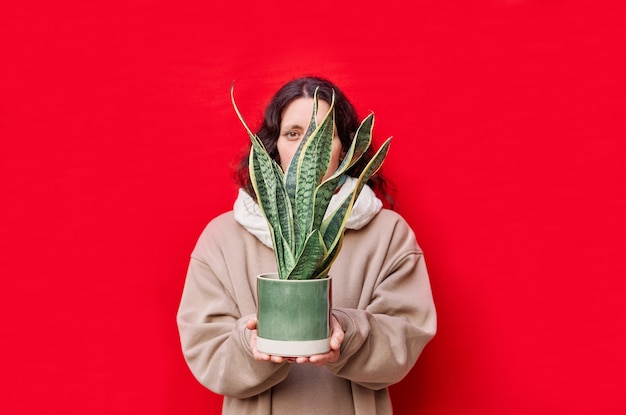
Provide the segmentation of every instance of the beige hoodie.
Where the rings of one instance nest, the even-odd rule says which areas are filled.
[[[347,230],[341,252],[329,273],[333,278],[333,312],[343,326],[345,336],[339,360],[324,367],[286,363],[278,364],[253,360],[248,341],[250,332],[244,326],[256,313],[256,276],[261,273],[277,271],[273,252],[235,220],[231,210],[210,222],[200,237],[192,254],[177,318],[183,352],[190,369],[198,381],[213,392],[224,395],[223,414],[272,414],[276,415],[289,414],[392,414],[387,387],[401,380],[413,366],[424,347],[436,332],[436,316],[425,262],[412,231],[403,219],[394,212],[383,209],[359,230]]]

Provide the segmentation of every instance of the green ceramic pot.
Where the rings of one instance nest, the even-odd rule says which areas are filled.
[[[257,294],[258,298],[257,325],[257,350],[271,355],[284,356],[307,356],[329,352],[331,303],[331,278],[307,280],[279,280],[277,273],[257,275]]]

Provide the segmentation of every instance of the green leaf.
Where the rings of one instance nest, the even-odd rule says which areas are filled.
[[[294,267],[296,262],[292,251],[289,246],[283,238],[282,243],[278,244],[280,251],[276,255],[278,267],[279,275],[279,279],[287,279],[289,275]]]
[[[317,129],[317,123],[318,101],[317,97],[319,88],[315,88],[313,112],[310,121],[309,126],[288,167],[285,176],[285,185],[288,191],[288,193],[293,205],[295,205],[295,196],[297,185],[298,171],[297,173],[298,164],[297,160],[299,159],[305,145],[305,144]]]
[[[374,114],[370,113],[360,124],[356,132],[351,146],[344,160],[347,158],[349,163],[348,168],[352,167],[362,156],[367,150],[371,144],[371,140],[374,123]]]
[[[318,186],[315,192],[314,218],[313,219],[312,230],[319,227],[323,218],[332,196],[336,190],[341,178],[349,168],[353,166],[362,156],[370,145],[374,122],[374,114],[370,113],[361,123],[357,130],[349,148],[344,157],[344,159],[334,174]]]
[[[274,248],[274,252],[279,270],[279,275],[286,276],[294,261],[293,256],[294,231],[292,207],[283,184],[283,173],[281,167],[270,156],[258,136],[252,133],[238,109],[234,100],[233,85],[231,89],[231,99],[237,115],[244,126],[251,140],[251,147],[249,159],[249,173],[251,182],[255,192],[260,210],[267,220]],[[286,251],[288,255],[284,256]]]
[[[353,192],[344,199],[338,208],[335,209],[322,223],[321,228],[324,244],[330,253],[329,257],[322,263],[322,269],[330,266],[338,254],[342,241],[345,225],[355,202],[367,181],[380,169],[388,152],[391,140],[391,136],[383,144],[364,169],[358,179]]]
[[[313,135],[310,144],[306,147],[299,160],[296,199],[296,220],[303,225],[304,229],[307,233],[311,231],[314,216],[315,200],[315,192],[318,185],[321,181],[326,172],[330,159],[332,149],[333,129],[333,117],[331,116],[322,123],[320,127]]]
[[[286,182],[288,186],[294,182],[292,178],[295,174],[295,193],[293,197],[294,222],[298,225],[295,235],[295,243],[297,255],[304,249],[305,239],[311,231],[314,215],[314,193],[317,186],[325,174],[331,157],[334,126],[334,95],[328,112],[324,117],[321,123],[309,134],[304,137],[288,168]],[[313,118],[316,118],[317,100],[317,94],[315,100]]]
[[[268,220],[271,227],[275,228],[279,227],[277,215],[276,187],[275,174],[273,167],[260,143],[256,137],[252,135],[252,145],[249,158],[249,171],[250,179],[256,194],[258,203],[261,210]]]
[[[298,258],[294,267],[287,278],[292,279],[310,279],[313,277],[313,273],[326,254],[326,250],[323,245],[321,234],[319,230],[315,230],[307,236],[303,252],[305,253]]]
[[[337,188],[337,187],[343,176],[341,175],[335,175],[318,185],[314,193],[313,214],[313,220],[311,225],[311,229],[319,229],[331,199]]]

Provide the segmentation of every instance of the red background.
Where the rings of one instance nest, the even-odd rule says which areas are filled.
[[[395,137],[384,170],[397,189],[397,209],[414,228],[426,255],[439,316],[439,332],[408,377],[391,389],[398,414],[614,414],[626,412],[626,338],[625,327],[626,167],[626,7],[623,1],[492,1],[342,2],[328,0],[298,7],[269,2],[165,2],[133,0],[122,2],[4,2],[0,7],[0,240],[1,414],[218,414],[221,399],[198,384],[184,365],[174,320],[190,252],[203,226],[215,215],[231,208],[236,191],[230,169],[247,139],[229,103],[229,85],[235,79],[238,103],[248,121],[255,126],[273,90],[292,77],[310,73],[330,77],[355,102],[362,118],[370,109],[377,114],[377,143],[391,134]]]

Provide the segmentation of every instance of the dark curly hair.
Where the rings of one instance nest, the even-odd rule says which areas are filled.
[[[277,142],[280,132],[281,117],[284,110],[290,103],[299,98],[313,98],[317,88],[318,90],[318,98],[330,104],[332,99],[333,90],[335,95],[335,123],[343,151],[347,151],[360,124],[354,107],[339,88],[329,81],[318,77],[303,77],[292,80],[280,88],[274,96],[265,110],[263,122],[257,134],[272,158],[280,163],[277,147]],[[246,190],[249,195],[256,197],[250,180],[248,168],[249,156],[249,145],[247,150],[240,160],[238,165],[235,179],[238,185]],[[388,202],[389,206],[393,208],[393,201],[386,189],[386,181],[379,172],[368,181],[368,185],[380,196]],[[357,178],[374,155],[374,150],[370,147],[357,163],[348,170],[346,174]]]

